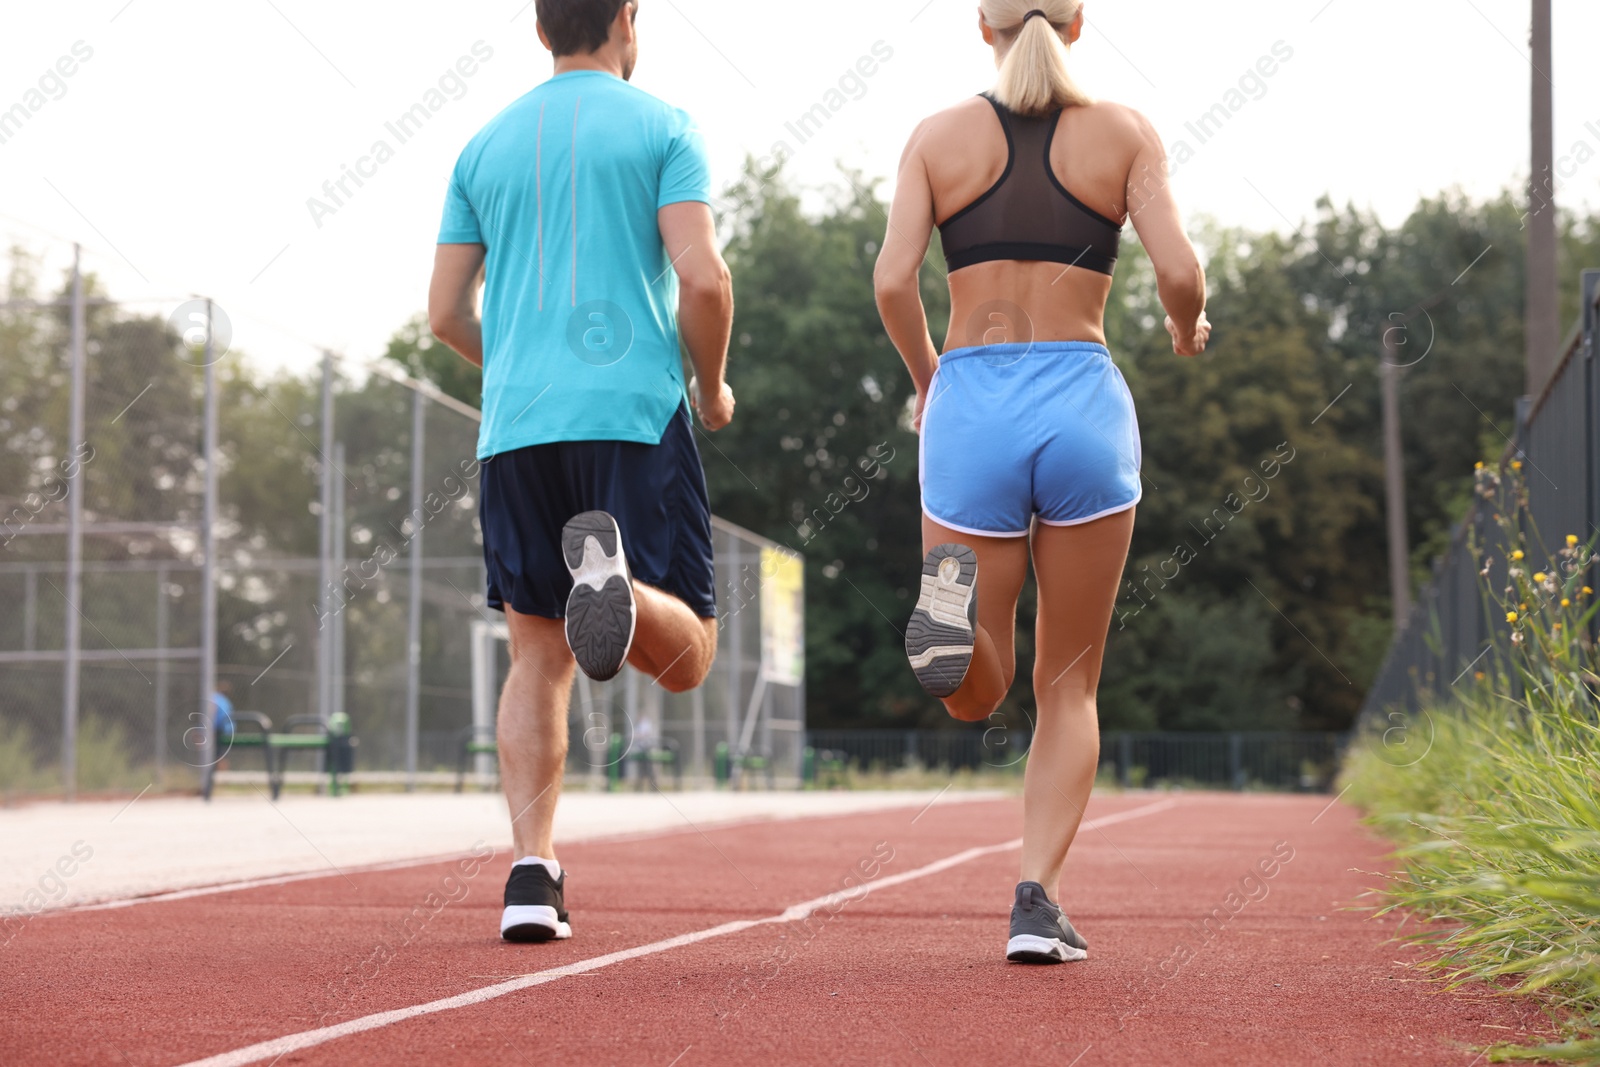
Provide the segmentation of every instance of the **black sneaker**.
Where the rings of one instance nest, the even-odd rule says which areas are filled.
[[[917,679],[926,691],[936,697],[947,697],[957,690],[964,680],[973,656],[976,628],[976,555],[969,547],[948,542],[934,547],[925,557],[920,595],[906,630],[906,652]]]
[[[565,627],[568,644],[581,670],[596,682],[609,680],[621,671],[631,647],[636,623],[636,607],[629,572],[622,548],[618,526],[612,516],[602,510],[579,514],[566,523],[562,536],[563,556],[575,583],[567,601]]]
[[[572,937],[564,902],[565,870],[559,879],[553,879],[544,864],[518,864],[513,866],[505,888],[501,933],[503,939],[514,942],[539,942]]]
[[[1087,943],[1074,929],[1058,905],[1050,901],[1043,887],[1037,882],[1025,881],[1018,884],[1010,919],[1010,933],[1006,955],[1009,961],[1024,963],[1054,963],[1087,959]]]

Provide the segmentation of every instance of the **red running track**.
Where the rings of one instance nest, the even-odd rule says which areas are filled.
[[[1351,910],[1387,852],[1346,806],[1317,797],[1210,794],[1096,796],[1068,866],[1065,906],[1091,945],[1089,961],[1051,967],[1010,966],[1002,959],[1021,808],[1015,799],[913,806],[867,814],[725,827],[565,846],[574,938],[544,945],[501,944],[496,931],[507,855],[473,863],[441,862],[35,919],[0,952],[0,1064],[356,1064],[654,1064],[1056,1064],[1474,1064],[1486,1043],[1547,1032],[1535,1008],[1480,989],[1447,993],[1410,962],[1418,952],[1392,940],[1398,923]],[[830,899],[804,923],[793,907],[840,891],[865,870],[865,895]]]

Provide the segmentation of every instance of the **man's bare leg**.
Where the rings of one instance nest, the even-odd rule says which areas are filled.
[[[677,597],[634,580],[633,587],[636,605],[636,625],[633,644],[628,657],[629,664],[648,675],[669,692],[682,692],[700,685],[709,672],[717,647],[718,627],[716,619],[708,619],[698,615]]]
[[[576,666],[568,648],[562,621],[517,613],[508,607],[505,612],[510,638],[511,665],[500,696],[497,731],[501,777],[512,820],[514,860],[530,856],[555,860],[552,829],[568,748],[568,705]]]

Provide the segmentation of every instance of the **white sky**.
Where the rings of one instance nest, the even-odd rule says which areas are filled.
[[[48,254],[52,268],[66,264],[71,240],[83,241],[87,263],[118,297],[150,297],[165,311],[188,293],[212,294],[234,319],[236,346],[271,365],[309,366],[317,345],[372,356],[401,322],[423,306],[445,179],[462,145],[490,116],[549,74],[528,0],[337,2],[333,0],[67,0],[6,6],[0,25],[0,112],[17,103],[80,40],[94,53],[0,150],[0,234]],[[1479,197],[1526,179],[1528,0],[1089,0],[1085,37],[1074,51],[1074,73],[1090,92],[1142,109],[1172,146],[1186,139],[1195,153],[1173,183],[1186,215],[1257,228],[1291,229],[1325,191],[1399,221],[1419,197],[1456,185]],[[639,86],[695,113],[708,136],[718,186],[735,176],[746,152],[764,155],[780,137],[798,149],[789,169],[808,187],[835,182],[838,162],[886,177],[917,118],[991,84],[993,64],[976,31],[976,0],[641,0]],[[1600,102],[1589,57],[1600,38],[1600,3],[1556,0],[1555,88],[1557,157],[1583,143],[1600,154]],[[405,111],[481,39],[494,57],[336,213],[315,224],[305,202],[386,134],[383,124]],[[803,145],[786,129],[881,40],[894,54],[818,135]],[[1281,40],[1294,54],[1205,145],[1186,129]],[[1581,164],[1559,187],[1564,204],[1600,204],[1600,156]]]

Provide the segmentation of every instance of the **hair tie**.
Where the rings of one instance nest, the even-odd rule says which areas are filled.
[[[1047,13],[1041,9],[1032,9],[1024,15],[1021,25],[1025,26],[1028,21],[1035,17],[1042,17],[1049,21]]]

